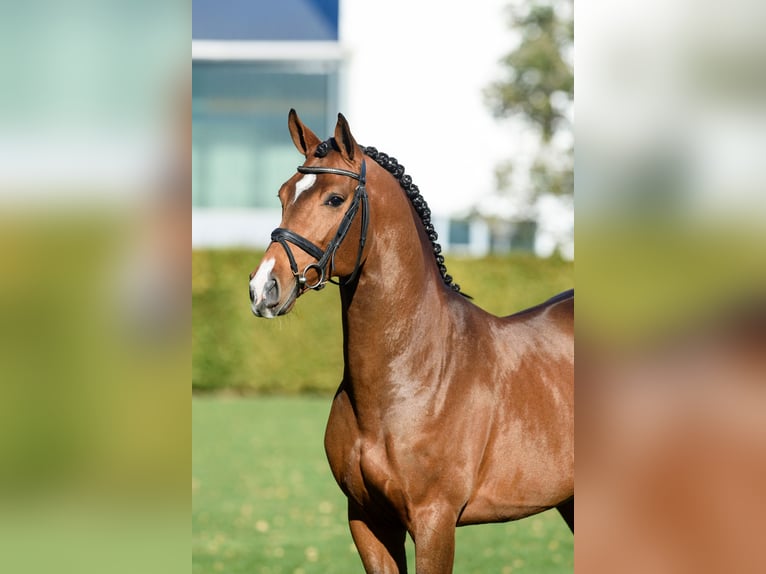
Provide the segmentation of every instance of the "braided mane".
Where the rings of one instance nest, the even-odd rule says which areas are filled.
[[[412,183],[412,178],[405,174],[405,168],[393,157],[378,151],[375,147],[362,147],[364,153],[396,178],[417,213],[432,244],[432,251],[444,283],[453,290],[466,297],[470,297],[460,291],[460,287],[447,272],[441,245],[437,243],[438,235],[431,220],[431,211],[422,195],[420,194],[418,186]],[[336,150],[340,149],[332,137],[318,145],[315,153],[315,157],[323,158],[328,154],[331,148]]]

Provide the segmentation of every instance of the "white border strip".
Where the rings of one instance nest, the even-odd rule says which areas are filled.
[[[279,225],[282,213],[280,208],[264,208],[260,209],[248,208],[233,209],[219,208],[192,208],[192,248],[249,247],[263,249],[270,244],[271,231]]]
[[[225,61],[274,61],[309,60],[322,61],[343,59],[343,50],[338,42],[280,42],[242,41],[224,41],[192,40],[192,60]]]

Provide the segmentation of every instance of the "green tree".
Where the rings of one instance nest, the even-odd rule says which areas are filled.
[[[497,117],[520,117],[537,131],[540,137],[540,148],[531,166],[525,166],[529,171],[529,180],[533,198],[543,192],[561,195],[573,193],[573,147],[568,143],[564,149],[552,145],[557,132],[572,131],[568,116],[573,101],[574,79],[571,59],[574,35],[572,12],[573,0],[533,0],[530,4],[510,6],[510,27],[520,38],[518,45],[502,59],[504,77],[487,87],[485,94],[487,104]],[[509,188],[513,169],[518,167],[512,159],[497,168],[498,187],[501,191]]]

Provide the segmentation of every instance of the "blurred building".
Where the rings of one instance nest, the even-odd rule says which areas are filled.
[[[266,245],[270,232],[279,222],[280,208],[276,195],[281,183],[294,171],[298,157],[286,129],[287,111],[292,107],[299,110],[304,121],[319,131],[329,129],[331,119],[338,108],[339,75],[343,58],[338,33],[338,1],[316,0],[194,0],[192,37],[193,95],[193,246]]]
[[[272,229],[278,226],[281,212],[276,193],[301,161],[287,130],[287,112],[292,107],[321,138],[332,133],[338,110],[346,115],[359,142],[398,157],[430,203],[442,246],[448,251],[477,255],[519,248],[534,252],[536,241],[527,224],[508,224],[503,228],[471,215],[478,200],[494,192],[494,166],[510,155],[524,149],[524,134],[514,134],[494,120],[483,101],[482,89],[497,76],[497,62],[507,48],[508,31],[501,13],[506,0],[495,0],[476,6],[446,6],[433,0],[417,3],[395,0],[377,5],[339,0],[193,0],[193,231],[193,247],[266,246]],[[440,14],[438,26],[433,19],[434,9]]]

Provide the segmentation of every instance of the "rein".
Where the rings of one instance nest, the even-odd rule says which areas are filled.
[[[291,269],[299,289],[321,290],[328,281],[340,285],[341,283],[332,281],[331,277],[336,253],[346,236],[357,213],[361,209],[361,231],[357,258],[353,272],[342,284],[346,285],[352,282],[356,276],[360,268],[363,251],[365,245],[369,220],[368,197],[366,191],[366,163],[363,158],[359,174],[342,169],[326,167],[314,167],[298,166],[297,171],[303,174],[329,174],[349,177],[359,182],[355,190],[353,199],[339,225],[335,235],[324,251],[313,243],[289,229],[277,228],[271,233],[271,241],[279,243],[284,249],[288,257]],[[310,263],[300,273],[288,241],[316,259],[317,263]],[[307,281],[306,275],[311,269],[316,270],[319,276],[316,282],[312,284]],[[331,268],[329,274],[327,270],[328,263]]]

